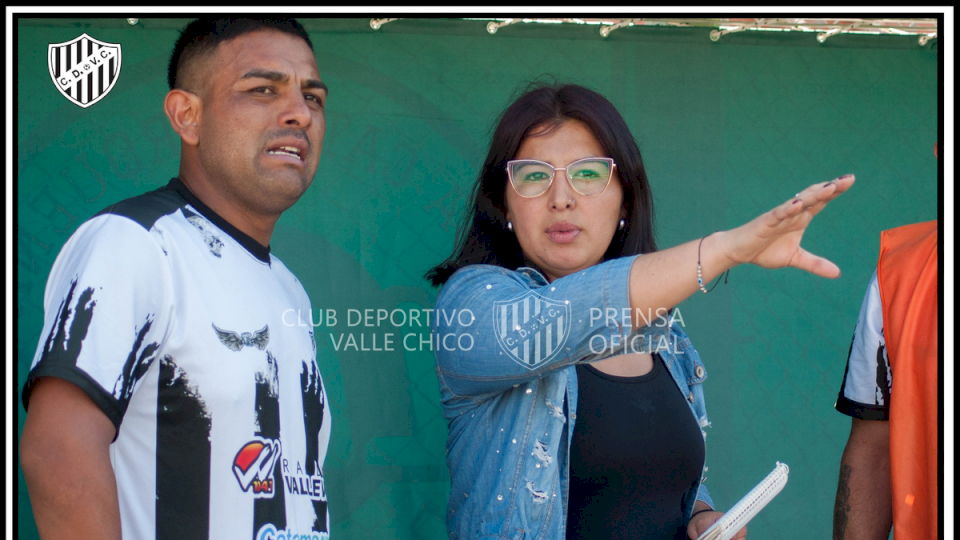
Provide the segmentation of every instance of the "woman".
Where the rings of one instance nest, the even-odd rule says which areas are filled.
[[[451,539],[696,538],[720,517],[702,481],[706,416],[701,383],[707,377],[702,362],[683,330],[670,322],[668,310],[735,265],[749,262],[765,268],[797,267],[828,278],[840,275],[837,266],[800,248],[800,238],[813,216],[855,181],[851,175],[811,187],[745,225],[660,251],[654,246],[652,199],[638,148],[622,117],[602,95],[576,85],[535,86],[502,113],[476,187],[473,211],[463,224],[454,253],[426,276],[442,288],[437,299],[433,328],[442,402],[449,429],[447,456],[452,482],[447,519]]]

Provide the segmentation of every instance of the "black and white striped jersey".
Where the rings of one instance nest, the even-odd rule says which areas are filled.
[[[843,380],[835,408],[844,414],[865,420],[888,420],[892,378],[883,330],[883,318],[882,307],[876,271],[874,273],[863,301],[849,352]]]
[[[81,225],[64,246],[53,267],[46,286],[44,328],[23,394],[24,407],[29,403],[30,390],[39,377],[52,376],[69,380],[85,391],[118,428],[109,453],[116,475],[124,539],[290,539],[315,540],[328,538],[329,524],[323,467],[329,441],[331,418],[317,364],[312,326],[297,315],[310,313],[310,302],[300,282],[274,255],[211,211],[175,179],[163,188],[113,205]]]

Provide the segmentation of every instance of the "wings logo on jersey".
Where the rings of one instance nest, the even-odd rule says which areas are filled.
[[[233,463],[233,470],[243,491],[248,492],[252,486],[254,498],[272,498],[275,493],[273,468],[281,454],[280,441],[258,437],[244,445],[238,452]]]
[[[212,326],[220,341],[229,349],[233,351],[239,351],[245,346],[253,346],[260,350],[265,350],[269,340],[269,330],[267,325],[255,332],[243,332],[242,334],[235,332],[221,329],[212,322]]]

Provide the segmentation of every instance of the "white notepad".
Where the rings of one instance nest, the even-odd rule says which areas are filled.
[[[729,540],[754,517],[782,490],[788,480],[789,466],[778,461],[773,471],[739,501],[716,522],[699,536],[697,540]]]

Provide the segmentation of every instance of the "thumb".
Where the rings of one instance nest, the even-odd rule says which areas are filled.
[[[797,252],[788,265],[811,273],[818,276],[834,279],[841,275],[840,269],[836,264],[825,258],[813,254],[800,247]]]

